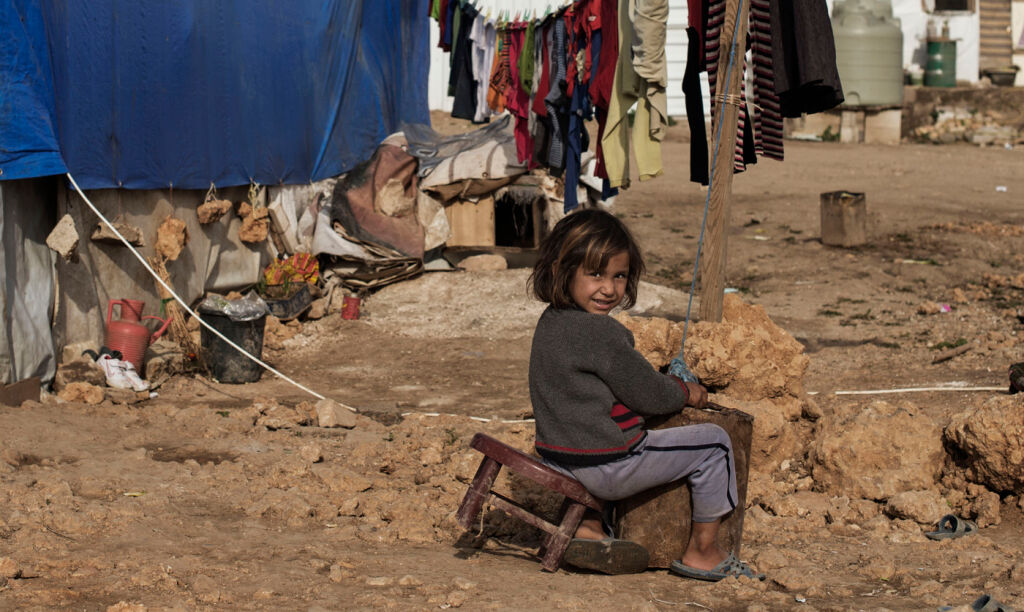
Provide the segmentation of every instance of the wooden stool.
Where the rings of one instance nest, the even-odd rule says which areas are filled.
[[[485,455],[459,508],[457,515],[458,523],[468,530],[472,528],[485,502],[489,502],[498,508],[548,534],[538,552],[542,559],[542,569],[552,572],[557,571],[567,547],[588,508],[601,512],[604,504],[588,492],[578,481],[562,474],[520,451],[482,433],[476,433],[469,445]],[[490,491],[502,466],[506,466],[513,472],[565,497],[560,510],[556,525],[532,513],[501,494]]]

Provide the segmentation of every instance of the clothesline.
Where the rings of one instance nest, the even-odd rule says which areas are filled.
[[[441,48],[452,53],[448,95],[454,96],[452,116],[481,123],[506,110],[513,116],[517,158],[530,167],[547,167],[553,175],[566,177],[565,212],[576,208],[582,153],[591,149],[584,123],[595,118],[598,122],[595,175],[604,181],[603,197],[630,185],[630,145],[641,181],[663,173],[660,145],[668,126],[665,48],[669,0],[578,0],[545,5],[543,16],[534,18],[539,2],[503,3],[501,11],[470,0],[429,0],[430,15],[438,22]],[[842,102],[842,90],[836,69],[831,26],[824,0],[796,3],[779,0],[751,0],[749,46],[752,56],[752,100],[742,89],[724,101],[717,93],[719,38],[725,16],[726,0],[691,0],[688,4],[689,55],[683,85],[691,131],[691,180],[707,185],[709,164],[699,72],[708,72],[713,120],[723,103],[739,106],[733,169],[740,172],[760,156],[783,160],[783,118],[826,110]]]

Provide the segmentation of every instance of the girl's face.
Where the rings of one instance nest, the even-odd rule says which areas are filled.
[[[570,294],[575,304],[585,311],[594,314],[607,314],[623,300],[625,293],[629,271],[629,254],[625,251],[614,255],[608,259],[607,263],[603,270],[588,270],[582,265],[577,268],[570,284]]]

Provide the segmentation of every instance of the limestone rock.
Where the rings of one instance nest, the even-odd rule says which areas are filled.
[[[314,443],[301,446],[299,453],[300,458],[309,463],[317,463],[323,460],[323,455],[320,446]]]
[[[966,455],[960,464],[965,466],[967,478],[996,491],[1024,492],[1024,406],[1023,395],[991,397],[981,405],[954,416],[944,433],[946,441]]]
[[[800,491],[790,495],[786,495],[771,501],[770,506],[777,516],[786,517],[811,518],[819,518],[823,521],[830,510],[830,500],[828,496],[823,494],[809,491]]]
[[[83,356],[59,365],[56,372],[53,385],[54,390],[59,393],[69,384],[75,382],[84,382],[92,385],[101,386],[106,385],[106,378],[103,372],[89,356]]]
[[[745,304],[736,294],[726,294],[723,305],[722,323],[698,322],[693,327],[692,341],[688,339],[685,356],[687,363],[705,385],[723,389],[722,393],[743,399],[754,400],[779,397],[786,395],[798,397],[803,394],[802,379],[809,364],[809,358],[803,354],[804,347],[787,332],[773,323],[762,306]]]
[[[889,499],[885,508],[885,513],[889,516],[895,518],[910,519],[921,525],[934,525],[943,516],[949,512],[950,507],[946,500],[934,489],[914,491],[906,491],[898,493]]]
[[[323,318],[328,312],[329,302],[329,298],[325,297],[316,299],[312,302],[309,309],[305,314],[306,319],[311,320],[317,320]]]
[[[459,262],[459,267],[468,271],[497,271],[506,270],[508,267],[507,261],[503,256],[495,254],[481,254],[468,257]]]
[[[232,209],[232,203],[227,200],[212,200],[202,203],[197,209],[197,213],[200,223],[205,224],[213,223],[218,220],[227,212]]]
[[[168,338],[164,337],[148,347],[145,357],[145,371],[147,379],[150,383],[150,389],[155,389],[161,385],[173,376],[184,371],[185,367],[185,355],[180,345]]]
[[[292,428],[309,423],[309,417],[301,411],[295,408],[282,406],[273,400],[262,400],[253,405],[258,409],[260,414],[256,421],[256,426],[263,426],[271,430]]]
[[[315,464],[312,472],[333,492],[345,494],[351,494],[369,490],[372,486],[372,482],[353,471],[343,467],[320,464]]]
[[[759,400],[789,396],[798,398],[803,395],[802,381],[810,359],[803,353],[804,347],[789,334],[770,320],[762,306],[747,305],[735,294],[727,294],[724,299],[722,323],[700,322],[692,325],[684,356],[687,364],[705,386],[720,390],[723,394],[744,400]],[[660,319],[642,319],[619,313],[616,318],[634,333],[637,349],[659,370],[678,354],[682,339],[683,324]]]
[[[131,405],[149,399],[149,391],[137,392],[132,389],[120,389],[107,387],[104,391],[105,398],[116,404]]]
[[[265,207],[255,208],[245,201],[239,204],[239,216],[243,219],[241,227],[239,230],[239,238],[242,242],[253,243],[258,243],[266,240],[269,232],[269,210]]]
[[[814,479],[824,490],[857,498],[886,500],[903,491],[929,489],[935,486],[944,455],[939,426],[909,402],[891,404],[884,401],[875,401],[849,418],[824,419],[811,452]]]
[[[666,319],[655,317],[633,317],[623,311],[614,317],[632,332],[635,340],[635,349],[639,352],[657,369],[661,369],[677,356],[679,347],[682,343],[683,328]]]
[[[120,214],[111,221],[114,228],[133,246],[144,246],[143,234],[140,228],[126,223]],[[123,245],[121,241],[113,231],[104,223],[98,223],[91,236],[91,240],[97,242],[104,242]]]
[[[104,400],[104,388],[85,382],[71,382],[63,390],[58,393],[58,397],[68,402],[81,402],[92,405],[96,405],[100,403]]]
[[[751,444],[750,467],[752,472],[771,472],[778,468],[783,461],[794,458],[804,447],[800,434],[800,425],[791,421],[792,404],[784,398],[777,400],[745,401],[719,394],[713,394],[711,400],[725,407],[743,411],[754,417],[753,432]]]
[[[121,601],[106,608],[106,612],[147,612],[148,608],[143,604],[132,602]]]
[[[325,399],[317,402],[315,406],[319,426],[324,428],[341,427],[349,429],[356,427],[356,414],[352,411],[335,401],[329,399]]]
[[[22,571],[18,564],[12,559],[8,557],[2,557],[0,560],[0,578],[16,578],[20,576]]]
[[[168,261],[173,261],[177,259],[188,240],[185,222],[181,220],[168,216],[161,224],[157,231],[157,238],[155,248],[156,252]]]
[[[66,261],[70,261],[76,252],[79,242],[79,235],[75,226],[73,218],[69,214],[65,214],[46,238],[46,243],[48,247],[59,254]]]

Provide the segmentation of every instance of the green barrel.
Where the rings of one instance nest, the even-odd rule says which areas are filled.
[[[932,87],[954,87],[956,83],[956,41],[948,39],[927,39],[927,60],[924,78],[924,85]]]

